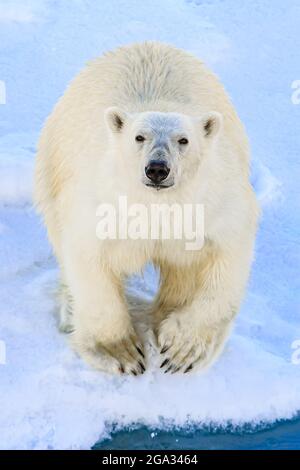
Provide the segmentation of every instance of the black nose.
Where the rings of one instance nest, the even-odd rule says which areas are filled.
[[[148,178],[155,184],[158,184],[165,180],[169,174],[170,170],[166,164],[165,162],[160,161],[156,160],[152,160],[147,166],[145,169],[145,173]]]

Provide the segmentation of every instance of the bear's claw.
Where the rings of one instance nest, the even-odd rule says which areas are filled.
[[[160,366],[160,368],[162,368],[169,363],[169,359],[165,359]]]
[[[145,356],[143,352],[139,346],[136,346],[136,348],[140,355],[144,358],[145,358]]]

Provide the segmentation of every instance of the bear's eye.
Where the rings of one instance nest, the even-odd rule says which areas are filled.
[[[141,135],[137,135],[135,138],[136,141],[139,142],[144,142],[145,141],[145,137]]]
[[[178,140],[178,143],[181,145],[187,145],[188,143],[188,139],[186,138],[182,138]]]

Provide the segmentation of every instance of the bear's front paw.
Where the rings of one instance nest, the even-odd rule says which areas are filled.
[[[96,369],[110,373],[117,374],[123,374],[125,373],[135,375],[143,374],[145,371],[145,356],[142,345],[139,340],[134,331],[131,331],[129,335],[118,341],[103,344],[100,340],[89,335],[84,335],[73,332],[71,340],[74,348],[83,359]]]
[[[158,343],[163,359],[160,367],[166,372],[174,373],[180,371],[185,373],[195,369],[204,368],[211,364],[217,357],[221,351],[229,331],[229,325],[222,322],[217,325],[209,327],[197,324],[193,319],[179,313],[173,313],[160,324],[157,334]]]

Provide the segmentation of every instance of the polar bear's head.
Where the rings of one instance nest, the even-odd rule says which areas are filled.
[[[210,151],[221,127],[222,121],[221,115],[216,112],[211,112],[197,118],[178,113],[146,112],[131,114],[116,107],[112,107],[106,110],[105,116],[110,135],[113,152],[118,159],[124,175],[133,185],[135,181],[153,189],[159,189],[175,187],[180,184],[187,184],[196,176],[201,162]]]

